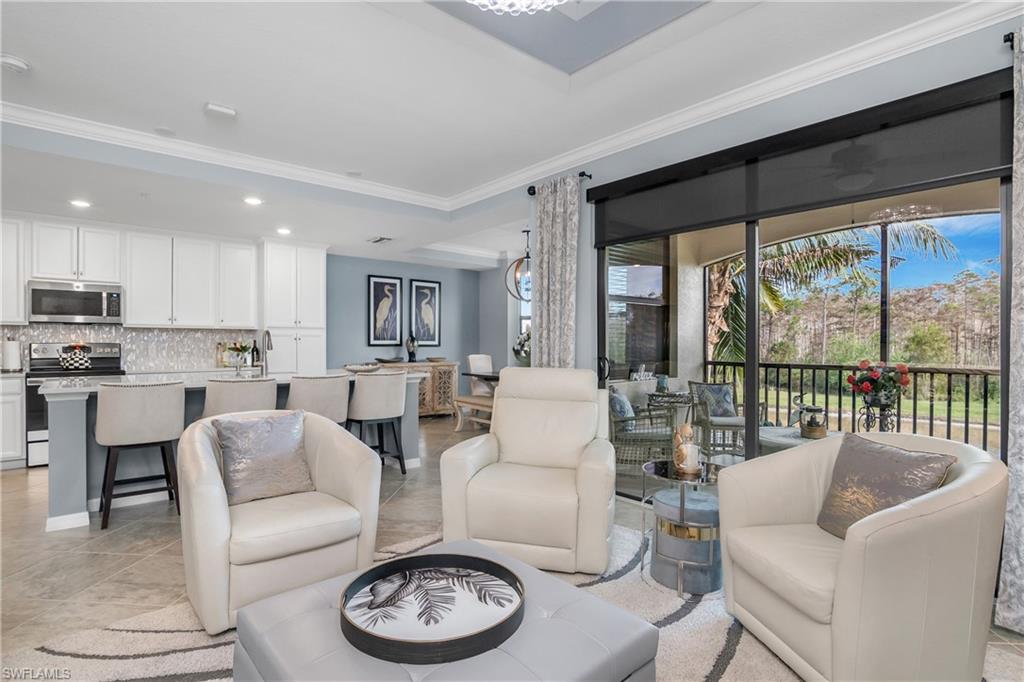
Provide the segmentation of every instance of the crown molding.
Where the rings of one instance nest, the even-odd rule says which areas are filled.
[[[321,186],[443,211],[450,211],[450,202],[445,198],[325,171],[182,140],[164,138],[153,134],[79,118],[4,101],[0,103],[0,121],[63,135],[216,165]]]
[[[450,197],[449,202],[454,210],[539,181],[549,176],[571,170],[605,157],[828,82],[948,41],[1012,18],[1024,15],[1024,8],[1015,3],[989,2],[973,2],[953,8],[861,43],[741,87],[574,149]]]
[[[0,102],[0,121],[55,133],[306,183],[447,212],[451,212],[597,160],[703,124],[872,67],[1024,14],[1024,8],[1013,2],[969,2],[872,39],[736,89],[574,149],[446,198],[293,164],[96,122],[7,102]]]

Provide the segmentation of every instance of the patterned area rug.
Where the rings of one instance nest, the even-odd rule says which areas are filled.
[[[661,586],[639,573],[641,537],[637,531],[616,526],[613,532],[613,557],[608,573],[599,577],[550,573],[646,619],[660,629],[657,669],[659,680],[745,680],[767,681],[799,679],[786,665],[726,613],[721,592],[680,598],[672,590]],[[86,630],[59,638],[40,647],[13,652],[4,656],[4,668],[69,671],[61,679],[90,680],[122,680],[157,679],[183,682],[231,679],[234,630],[212,638],[203,629],[187,602],[122,621],[103,629]],[[1021,659],[990,645],[985,670],[987,681],[1022,680]],[[392,559],[441,542],[438,535],[413,540],[378,551],[377,560]]]

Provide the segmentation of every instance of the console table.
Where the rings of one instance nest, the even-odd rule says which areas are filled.
[[[435,362],[423,361],[414,363],[404,362],[382,364],[383,369],[404,369],[409,372],[421,372],[427,375],[419,384],[419,416],[442,415],[450,415],[455,413],[454,402],[458,385],[458,362]]]

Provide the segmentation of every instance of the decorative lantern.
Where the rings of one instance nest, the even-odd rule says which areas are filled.
[[[508,292],[512,297],[520,301],[529,302],[531,297],[531,259],[529,243],[530,230],[523,230],[525,237],[526,244],[524,256],[512,261],[506,270],[505,277],[505,285]]]
[[[701,470],[699,459],[699,446],[694,442],[693,427],[689,424],[683,424],[676,427],[673,436],[673,445],[674,451],[673,458],[676,469],[684,474],[693,475],[699,474]]]
[[[812,405],[802,405],[800,413],[800,432],[802,438],[811,439],[821,439],[826,437],[827,433],[827,420],[823,407]]]

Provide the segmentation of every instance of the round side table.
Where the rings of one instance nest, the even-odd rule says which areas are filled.
[[[719,501],[716,475],[709,476],[709,468],[705,466],[700,474],[688,475],[677,470],[672,460],[651,460],[642,465],[642,527],[645,534],[650,533],[651,543],[650,576],[660,584],[676,589],[678,594],[703,594],[722,589],[722,578],[719,533]],[[654,512],[654,527],[648,531],[646,515],[649,502]],[[645,575],[645,556],[641,557],[641,576]]]

